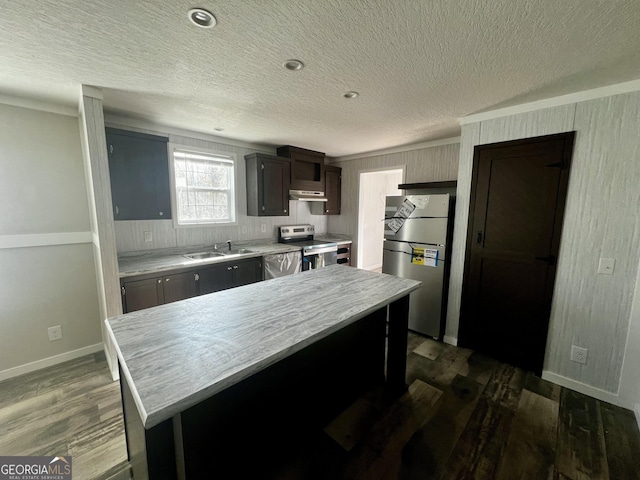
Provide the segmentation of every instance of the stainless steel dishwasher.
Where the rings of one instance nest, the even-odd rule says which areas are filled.
[[[263,258],[263,278],[266,280],[293,274],[300,273],[301,269],[301,251],[294,251],[281,254],[277,254],[265,255]]]

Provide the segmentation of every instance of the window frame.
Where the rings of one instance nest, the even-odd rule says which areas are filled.
[[[238,177],[237,172],[238,168],[237,155],[232,152],[228,152],[174,143],[167,143],[170,178],[170,185],[172,216],[173,224],[175,228],[209,227],[216,226],[232,226],[238,224],[238,211],[237,207],[238,185]],[[225,159],[231,161],[233,165],[232,170],[233,178],[231,187],[232,189],[230,197],[230,208],[231,220],[215,221],[199,221],[192,223],[180,223],[178,212],[178,201],[177,197],[178,193],[176,183],[174,159],[174,154],[176,151],[190,153],[208,155]]]

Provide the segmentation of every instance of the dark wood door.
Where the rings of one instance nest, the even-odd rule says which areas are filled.
[[[148,308],[159,305],[164,304],[163,285],[162,278],[150,278],[150,279],[125,282],[122,285],[124,289],[123,293],[124,301],[124,312],[126,313]]]
[[[256,258],[237,263],[233,265],[234,278],[233,281],[235,287],[257,282],[262,280],[262,264],[261,259]]]
[[[469,347],[534,372],[541,373],[545,349],[569,171],[574,135],[570,133],[475,147],[474,161],[460,331],[460,344]]]
[[[287,160],[283,160],[276,158],[262,158],[261,163],[260,182],[259,187],[261,206],[259,214],[263,216],[284,216],[289,215],[288,209],[289,205],[290,171],[291,163]]]
[[[106,133],[114,218],[116,220],[171,219],[171,211],[167,138],[107,128]]]
[[[211,293],[230,288],[233,286],[233,264],[229,263],[224,263],[226,264],[217,265],[203,269],[198,272],[199,280],[199,294],[202,295]]]
[[[196,288],[195,273],[190,272],[165,276],[162,280],[163,286],[164,303],[170,303],[192,297],[196,295]]]

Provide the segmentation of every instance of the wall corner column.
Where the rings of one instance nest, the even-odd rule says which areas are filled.
[[[79,122],[90,214],[100,309],[102,338],[109,367],[114,380],[118,378],[117,361],[115,349],[111,343],[104,322],[108,318],[122,313],[122,307],[119,283],[119,274],[111,193],[103,109],[103,100],[102,89],[82,84],[80,91],[79,106]]]

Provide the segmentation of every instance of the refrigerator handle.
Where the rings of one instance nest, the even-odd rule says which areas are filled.
[[[483,231],[481,230],[480,229],[477,233],[477,243],[478,245],[482,244],[483,238]]]

